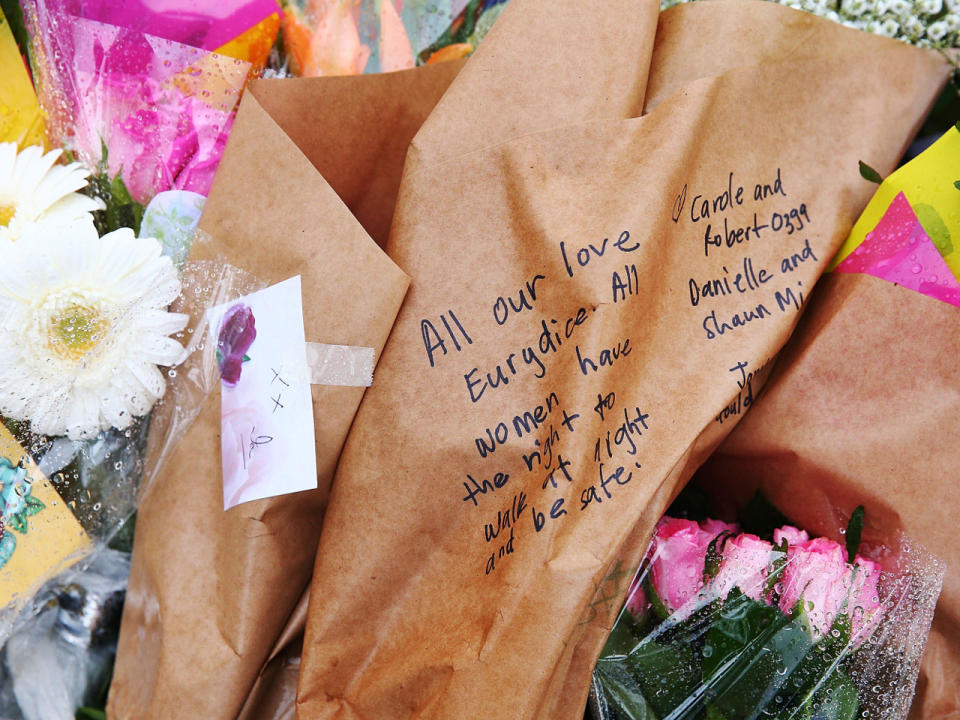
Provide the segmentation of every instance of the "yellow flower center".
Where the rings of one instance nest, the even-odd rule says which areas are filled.
[[[16,212],[16,207],[9,205],[0,205],[0,226],[7,227],[14,216]]]
[[[48,332],[48,344],[52,352],[64,359],[79,360],[98,344],[107,325],[106,320],[96,307],[77,304],[71,304],[51,319]]]

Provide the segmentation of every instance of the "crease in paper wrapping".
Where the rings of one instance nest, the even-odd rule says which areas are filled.
[[[637,564],[657,518],[679,488],[737,422],[740,372],[761,374],[791,333],[812,287],[874,190],[857,173],[857,159],[870,155],[883,171],[891,169],[945,81],[949,67],[935,55],[857,32],[769,3],[691,3],[658,15],[655,3],[635,0],[615,8],[598,0],[572,5],[515,0],[445,94],[410,147],[387,250],[413,282],[343,452],[325,520],[312,584],[297,704],[297,718],[457,718],[464,712],[489,718],[576,718],[582,711],[593,664],[626,591],[626,573],[613,570]]]

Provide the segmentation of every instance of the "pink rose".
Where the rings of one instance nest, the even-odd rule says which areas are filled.
[[[702,530],[696,522],[664,516],[657,525],[651,547],[650,573],[654,589],[668,611],[672,613],[698,594],[703,586],[703,574],[708,546],[715,536]]]
[[[774,544],[779,547],[785,538],[789,546],[798,545],[809,541],[809,536],[806,531],[797,528],[792,526],[785,526],[773,531]]]
[[[851,587],[847,610],[850,617],[852,626],[851,637],[854,644],[859,645],[871,635],[883,616],[878,582],[881,574],[881,567],[877,564],[858,555],[855,559],[854,566],[851,571],[850,583]]]
[[[783,588],[780,599],[780,609],[786,613],[792,613],[798,601],[802,600],[816,638],[828,633],[839,612],[844,610],[851,584],[850,568],[845,561],[845,551],[838,543],[826,538],[816,538],[788,547],[787,563],[783,571],[781,582]]]
[[[635,580],[629,591],[627,600],[626,607],[631,614],[638,618],[645,614],[649,606],[641,581]]]
[[[739,525],[726,523],[722,521],[713,519],[707,519],[700,523],[700,528],[711,535],[712,537],[716,537],[725,532],[737,535],[740,531]]]
[[[712,582],[712,588],[719,598],[724,599],[734,587],[739,587],[744,594],[756,600],[761,600],[764,596],[764,587],[773,557],[773,545],[754,535],[744,533],[727,539],[723,547],[722,559],[716,576]]]

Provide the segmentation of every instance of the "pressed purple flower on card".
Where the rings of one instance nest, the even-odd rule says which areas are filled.
[[[234,387],[240,380],[243,362],[250,359],[246,354],[256,337],[255,319],[252,309],[239,303],[227,310],[221,322],[217,344],[217,359],[222,382],[229,387]]]

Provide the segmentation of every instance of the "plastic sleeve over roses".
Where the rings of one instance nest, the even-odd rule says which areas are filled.
[[[120,175],[134,200],[144,205],[157,193],[174,188],[207,194],[232,124],[233,112],[250,68],[249,63],[151,35],[144,31],[103,23],[70,12],[78,8],[66,0],[35,0],[24,5],[34,47],[32,59],[40,103],[49,115],[48,130],[52,143],[71,150],[92,169],[104,166],[110,178]]]
[[[748,720],[754,718],[852,720],[856,718],[906,719],[912,700],[920,662],[943,577],[943,564],[927,552],[902,539],[895,547],[871,548],[872,561],[827,538],[812,538],[800,528],[780,526],[766,539],[741,531],[738,526],[713,520],[701,522],[665,517],[658,523],[650,546],[594,672],[590,704],[594,720]]]

